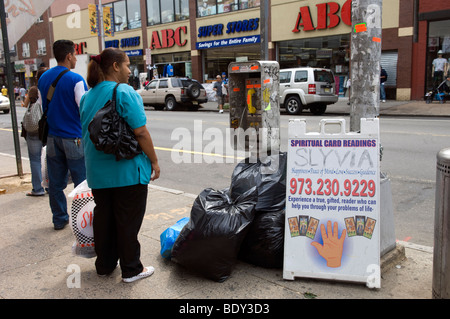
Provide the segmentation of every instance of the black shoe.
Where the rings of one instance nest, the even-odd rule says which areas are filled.
[[[65,226],[70,222],[66,221],[64,224],[60,225],[54,225],[54,230],[61,230],[65,228]]]

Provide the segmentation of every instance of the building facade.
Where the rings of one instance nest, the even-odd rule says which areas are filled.
[[[299,0],[293,1],[269,0],[269,13],[263,22],[260,18],[260,0],[98,0],[57,0],[49,10],[49,40],[69,39],[77,43],[77,54],[98,54],[104,47],[117,47],[127,52],[131,62],[132,84],[139,86],[139,74],[164,76],[168,65],[173,66],[174,76],[189,76],[201,82],[212,82],[216,75],[226,71],[230,62],[261,59],[261,28],[267,25],[269,59],[278,61],[281,68],[304,66],[326,67],[332,69],[339,84],[339,90],[343,95],[343,84],[350,75],[351,0]],[[450,2],[446,0],[383,0],[382,29],[382,53],[381,64],[388,73],[386,88],[388,99],[406,100],[423,98],[426,89],[433,85],[431,65],[439,50],[443,50],[445,59],[450,58]],[[112,20],[104,38],[93,32],[92,5],[101,5],[108,10],[112,8]],[[40,50],[30,46],[31,59],[39,59],[32,55]],[[19,55],[24,42],[18,44]],[[47,53],[51,46],[47,43]]]
[[[47,10],[19,41],[16,45],[16,50],[17,56],[14,62],[15,84],[28,88],[31,86],[36,85],[35,75],[40,66],[49,66],[49,62],[52,54],[53,33],[51,29],[50,18],[50,10]]]

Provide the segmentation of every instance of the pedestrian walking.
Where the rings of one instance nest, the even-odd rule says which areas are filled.
[[[20,89],[17,84],[14,89],[15,99],[16,100],[20,99],[19,98],[19,93]]]
[[[87,86],[82,76],[69,70],[75,68],[77,60],[73,42],[69,40],[58,40],[53,45],[53,53],[58,64],[44,73],[39,80],[38,87],[41,97],[46,97],[50,87],[62,72],[66,72],[57,83],[51,102],[47,104],[47,98],[42,99],[43,111],[47,110],[48,133],[47,146],[47,163],[49,183],[49,200],[53,218],[54,230],[62,230],[69,222],[69,216],[67,212],[67,200],[63,190],[67,187],[68,175],[69,171],[75,187],[86,179],[86,173],[82,140],[82,134],[79,107],[80,100],[87,90]]]
[[[222,83],[222,77],[219,75],[216,76],[216,81],[213,86],[213,90],[216,92],[217,102],[218,100],[219,113],[223,113],[224,95],[223,96]]]
[[[43,146],[39,136],[38,132],[33,132],[25,131],[25,139],[27,144],[28,154],[30,162],[31,175],[32,179],[32,190],[25,195],[30,196],[41,196],[45,195],[45,190],[42,185],[42,173],[41,160],[42,150]],[[34,86],[29,89],[29,92],[22,106],[28,108],[33,104],[37,102],[42,106],[42,100],[40,96],[39,91],[37,86]],[[36,77],[37,82],[41,76],[49,68],[43,67],[38,70]]]
[[[22,87],[19,89],[20,99],[22,102],[23,104],[26,97],[27,91],[24,87],[23,87]]]
[[[386,103],[385,83],[387,81],[388,75],[385,69],[381,66],[380,81],[380,99],[382,103]]]
[[[350,105],[351,91],[351,81],[350,77],[349,77],[346,82],[345,86],[344,86],[346,91],[348,91],[348,100],[347,105]]]
[[[93,193],[95,204],[93,225],[95,248],[97,256],[95,263],[97,274],[102,276],[110,274],[116,267],[119,259],[123,282],[130,282],[150,276],[154,272],[154,268],[149,266],[144,267],[140,260],[140,244],[138,240],[138,234],[145,214],[148,191],[148,183],[152,180],[159,178],[160,170],[157,157],[150,134],[146,126],[147,121],[142,99],[127,83],[131,72],[129,68],[130,62],[128,56],[121,50],[114,48],[107,48],[99,55],[93,57],[88,67],[87,82],[91,88],[81,101],[81,119],[86,160],[87,182]],[[112,98],[114,89],[118,83],[116,98],[116,105],[117,111],[133,129],[137,140],[144,152],[131,159],[124,159],[117,161],[114,155],[98,151],[90,139],[88,127],[95,114]]]

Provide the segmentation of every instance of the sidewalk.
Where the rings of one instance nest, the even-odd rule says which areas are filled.
[[[432,299],[432,248],[399,242],[396,248],[382,257],[382,272],[381,289],[370,289],[361,284],[297,278],[293,282],[282,279],[282,269],[266,269],[241,262],[237,264],[230,278],[222,283],[214,282],[192,273],[173,262],[164,260],[160,255],[160,234],[167,228],[183,217],[189,216],[195,195],[149,185],[148,206],[140,234],[143,264],[155,266],[155,273],[149,278],[130,284],[122,283],[119,269],[115,271],[110,278],[101,278],[96,275],[93,259],[85,259],[71,255],[71,246],[75,239],[69,226],[60,232],[53,229],[47,196],[33,198],[24,195],[31,188],[29,174],[23,178],[13,177],[0,179],[0,188],[6,189],[6,193],[0,196],[0,224],[2,229],[0,236],[0,299],[194,299],[218,299],[222,300],[237,299],[302,299],[306,298],[329,299]],[[16,171],[15,158],[0,155],[2,166],[1,176],[7,169],[13,176]],[[69,288],[67,283],[76,268],[80,270],[80,288]],[[28,166],[28,161],[24,160],[23,167]],[[74,187],[68,186],[67,193]]]
[[[450,103],[445,103],[441,104],[435,100],[433,103],[427,104],[423,101],[401,101],[387,100],[386,103],[380,103],[380,112],[379,110],[380,117],[392,115],[397,116],[419,116],[424,117],[435,116],[450,117]],[[328,106],[324,116],[344,115],[350,115],[350,107],[348,104],[347,106],[348,98],[340,98],[337,103]],[[218,111],[217,104],[216,102],[209,102],[201,105],[204,106],[198,110],[202,111]],[[296,116],[298,117],[303,115],[313,115],[306,109],[302,114]],[[287,115],[284,109],[281,109],[281,115]]]

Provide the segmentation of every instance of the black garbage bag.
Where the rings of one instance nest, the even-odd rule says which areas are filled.
[[[194,202],[189,220],[180,233],[172,249],[172,260],[189,269],[215,281],[222,282],[229,277],[236,262],[240,247],[254,218],[256,200],[253,189],[232,200],[227,190],[218,191],[209,188],[202,191]]]
[[[283,209],[279,211],[267,212],[257,212],[250,228],[244,240],[241,245],[241,249],[238,256],[239,259],[257,266],[268,268],[283,268],[284,250],[285,210]]]
[[[253,161],[252,159],[247,159],[237,165],[234,170],[232,176],[230,190],[232,199],[238,197],[245,192],[253,189],[257,198],[256,211],[270,211],[281,210],[285,208],[286,186],[287,153],[284,152],[268,156],[264,158]]]

